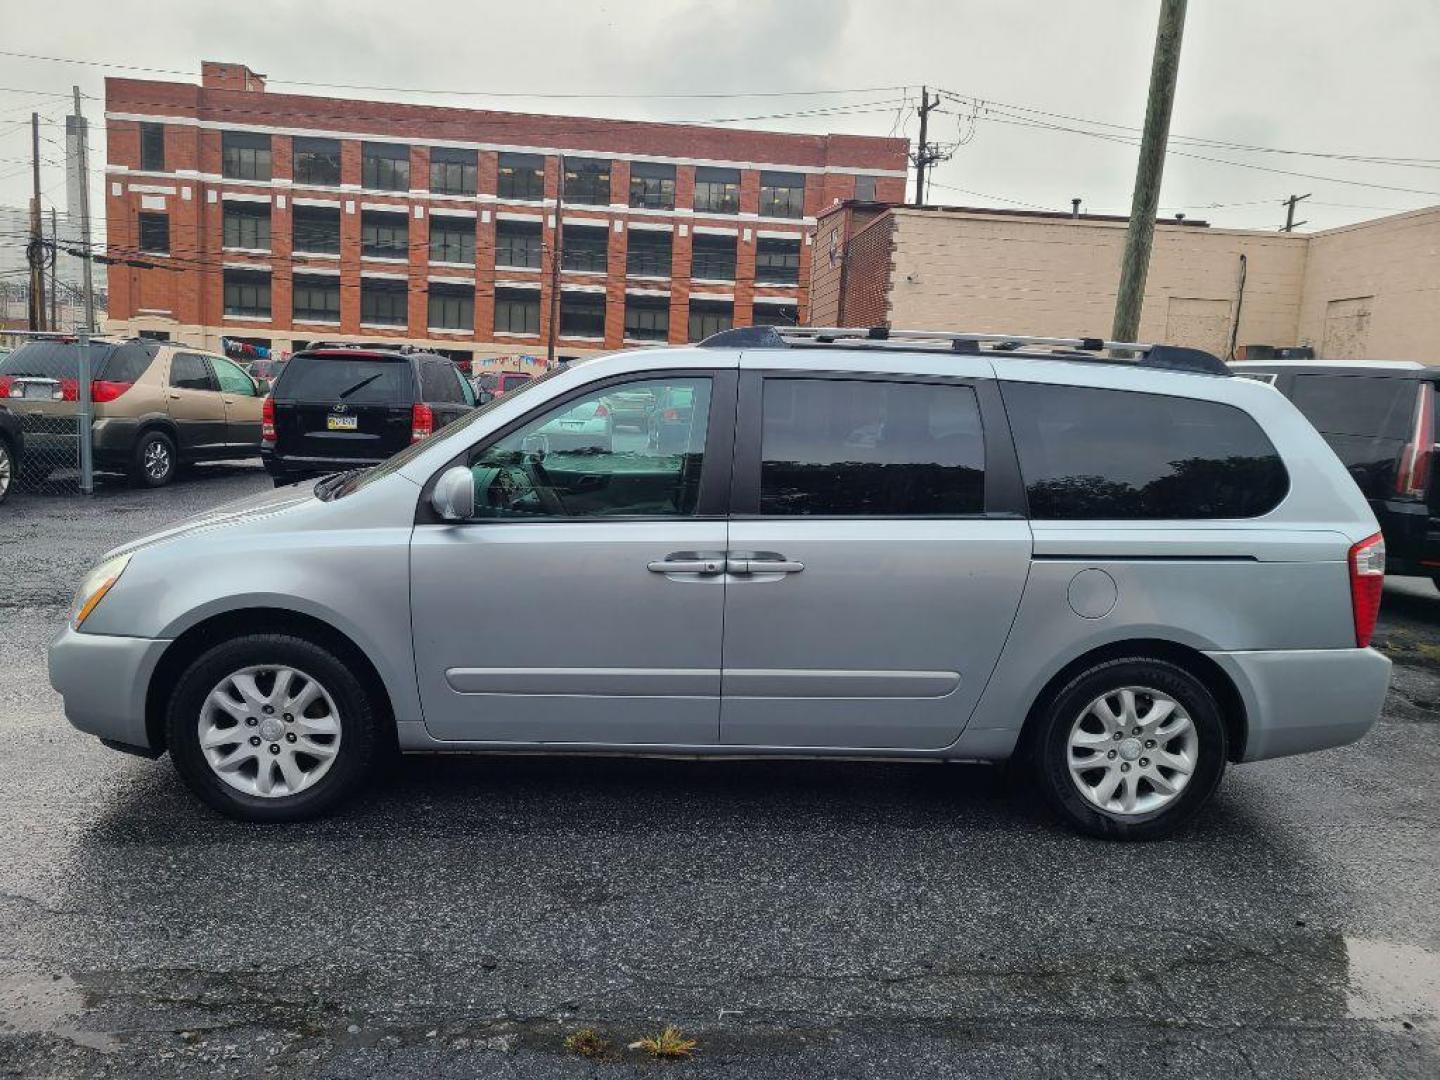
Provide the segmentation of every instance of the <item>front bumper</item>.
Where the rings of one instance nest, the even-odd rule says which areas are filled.
[[[74,727],[108,742],[152,752],[160,749],[152,744],[146,729],[146,701],[150,678],[170,641],[81,633],[74,630],[67,624],[49,646],[48,669],[51,686],[63,696],[65,716]]]
[[[1391,661],[1373,649],[1360,649],[1212,652],[1206,654],[1226,671],[1242,695],[1248,720],[1248,732],[1241,760],[1248,762],[1315,751],[1349,744],[1367,733],[1378,718],[1390,684]]]

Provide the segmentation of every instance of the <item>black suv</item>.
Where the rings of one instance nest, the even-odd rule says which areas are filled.
[[[1440,369],[1413,362],[1280,360],[1233,363],[1233,374],[1266,382],[1288,397],[1314,425],[1351,473],[1373,509],[1385,538],[1387,574],[1430,577],[1440,588],[1440,488],[1435,475],[1436,432],[1435,427],[1436,391]]]
[[[261,458],[278,486],[308,477],[378,463],[471,411],[477,403],[473,389],[450,359],[433,353],[366,347],[325,346],[296,353],[283,368],[263,404]]]

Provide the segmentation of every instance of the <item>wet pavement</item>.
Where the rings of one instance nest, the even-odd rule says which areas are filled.
[[[161,493],[106,486],[93,502],[16,494],[0,512],[0,1076],[617,1077],[664,1072],[737,1077],[923,1076],[1052,1077],[1436,1077],[1440,1061],[1440,593],[1427,581],[1388,584],[1379,642],[1399,663],[1384,719],[1359,745],[1308,757],[1232,768],[1203,820],[1173,842],[1123,846],[1081,838],[1061,828],[1025,787],[978,766],[447,758],[406,759],[390,778],[334,818],[301,826],[260,828],[220,820],[184,793],[168,766],[113,753],[67,727],[44,675],[44,648],[80,575],[107,546],[269,483],[255,467],[205,467]],[[691,1062],[656,1063],[626,1045],[673,1022],[700,1043]],[[585,1060],[564,1050],[566,1035],[588,1025],[613,1045],[608,1058]]]

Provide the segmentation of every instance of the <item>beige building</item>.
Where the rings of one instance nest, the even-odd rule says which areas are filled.
[[[1440,206],[1307,235],[1213,228],[1202,222],[1162,222],[1157,224],[1139,337],[1202,348],[1224,357],[1243,345],[1312,345],[1322,357],[1364,359],[1417,359],[1440,364]],[[811,272],[811,323],[1105,337],[1110,333],[1126,227],[1125,218],[969,209],[890,207],[852,202],[836,205],[818,218]]]

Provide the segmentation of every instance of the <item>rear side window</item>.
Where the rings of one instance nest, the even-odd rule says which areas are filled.
[[[132,383],[140,379],[148,369],[154,357],[153,351],[140,344],[127,344],[117,347],[103,365],[103,370],[96,377],[115,382],[127,382]]]
[[[1291,400],[1321,433],[1399,440],[1403,441],[1409,437],[1415,401],[1415,381],[1407,379],[1323,374],[1303,374],[1294,376]]]
[[[178,353],[172,358],[170,374],[170,386],[177,388],[204,391],[217,389],[207,360],[198,355],[189,353]]]
[[[274,396],[278,399],[312,402],[332,402],[345,401],[355,404],[410,404],[415,396],[410,363],[404,359],[388,359],[359,356],[315,356],[300,354],[289,359],[275,386]]]
[[[760,509],[761,515],[925,516],[978,514],[984,510],[984,443],[975,391],[966,386],[875,381],[777,378],[764,381],[762,414]]]
[[[1253,419],[1241,409],[1220,403],[1146,393],[1053,385],[1005,382],[1002,388],[1026,487],[1032,519],[1205,519],[1258,517],[1274,509],[1288,492],[1288,477],[1277,451]]]
[[[422,400],[429,402],[451,402],[458,403],[463,400],[461,390],[456,380],[456,374],[453,366],[450,362],[422,361],[419,366]]]

